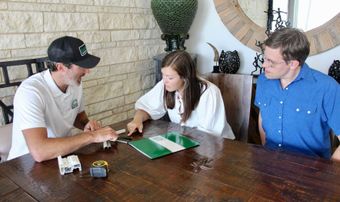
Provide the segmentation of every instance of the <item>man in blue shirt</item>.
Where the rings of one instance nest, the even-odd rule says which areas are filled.
[[[329,134],[331,128],[340,140],[340,85],[332,78],[320,72],[310,68],[305,62],[310,50],[310,46],[307,38],[305,34],[298,30],[293,28],[283,28],[273,33],[264,43],[264,60],[263,67],[265,70],[264,74],[260,75],[257,82],[257,86],[255,104],[260,109],[259,118],[259,127],[262,144],[272,149],[283,150],[301,153],[312,156],[340,160],[340,145],[332,155],[330,138]]]

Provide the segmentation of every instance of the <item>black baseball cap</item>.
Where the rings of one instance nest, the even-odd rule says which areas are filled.
[[[99,63],[100,59],[99,57],[89,54],[85,45],[83,41],[77,38],[69,36],[65,36],[54,40],[50,45],[47,52],[48,53],[48,57],[50,61],[64,63],[70,63],[75,64],[83,68],[93,68]]]

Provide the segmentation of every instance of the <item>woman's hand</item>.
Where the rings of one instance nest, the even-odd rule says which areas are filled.
[[[150,119],[150,115],[146,112],[144,110],[138,109],[133,119],[130,123],[127,124],[127,128],[129,132],[128,135],[129,136],[137,130],[140,133],[142,133],[143,127],[143,122],[149,119]]]
[[[129,132],[128,135],[129,136],[137,130],[138,130],[139,133],[142,133],[143,127],[143,122],[139,121],[136,121],[134,120],[132,121],[127,124],[127,128]]]

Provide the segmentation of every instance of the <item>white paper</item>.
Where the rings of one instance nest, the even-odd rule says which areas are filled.
[[[186,149],[181,145],[175,143],[169,140],[168,139],[161,136],[153,136],[155,137],[150,137],[149,139],[154,142],[166,148],[172,152],[175,152]]]

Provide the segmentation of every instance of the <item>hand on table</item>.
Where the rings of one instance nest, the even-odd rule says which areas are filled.
[[[143,128],[143,124],[142,122],[138,122],[134,120],[132,121],[127,124],[127,128],[129,133],[128,132],[128,136],[132,135],[134,132],[139,131],[137,132],[142,133]]]
[[[116,141],[118,137],[118,135],[115,130],[108,126],[105,127],[101,128],[100,128],[94,131],[90,131],[88,132],[92,135],[93,141],[93,142],[98,143],[106,141]]]
[[[84,130],[84,132],[94,131],[99,129],[101,128],[101,124],[97,121],[93,120],[91,120],[85,125]]]

